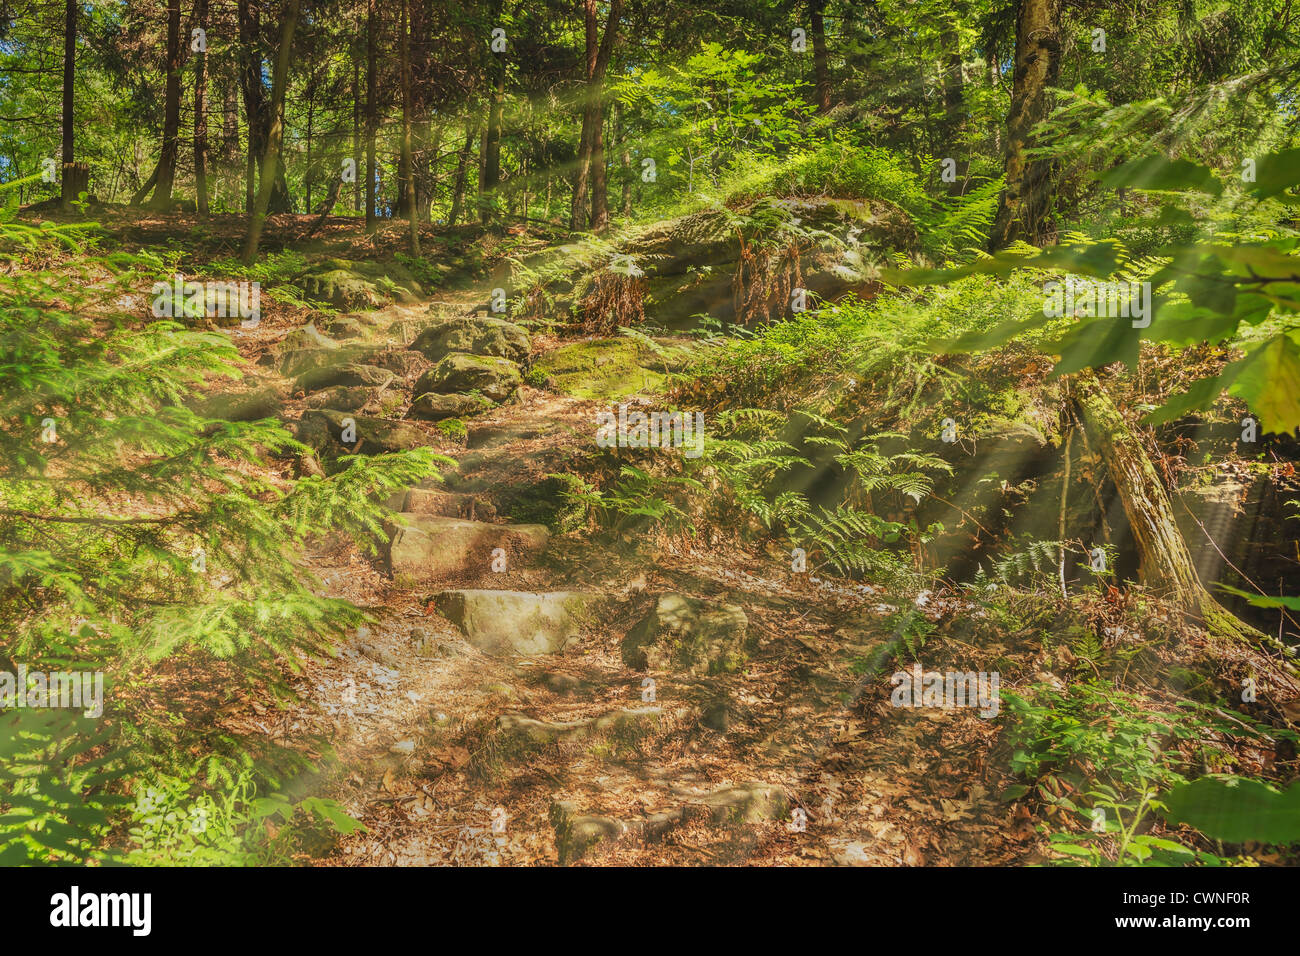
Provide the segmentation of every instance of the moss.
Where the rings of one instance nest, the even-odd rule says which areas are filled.
[[[598,401],[616,401],[638,393],[658,391],[666,381],[665,373],[646,366],[660,364],[658,358],[649,354],[634,342],[623,339],[611,338],[570,344],[551,351],[540,357],[534,365],[535,374],[552,383],[555,390],[574,397]]]
[[[435,426],[438,430],[450,438],[457,440],[463,440],[467,438],[468,432],[467,427],[464,421],[458,418],[449,418],[438,422]]]

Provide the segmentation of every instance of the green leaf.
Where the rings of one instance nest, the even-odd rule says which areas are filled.
[[[1252,606],[1268,609],[1285,608],[1291,610],[1300,611],[1300,597],[1279,596],[1252,594],[1241,589],[1225,584],[1218,584],[1219,589],[1245,599]]]
[[[1249,841],[1284,845],[1300,842],[1300,783],[1294,783],[1284,793],[1260,781],[1235,777],[1204,777],[1174,787],[1165,799],[1167,807],[1166,815],[1171,821],[1191,825],[1209,837],[1234,843]]]
[[[365,832],[367,828],[358,820],[348,815],[336,801],[321,798],[309,797],[302,801],[301,806],[305,809],[316,814],[325,820],[340,834],[347,835],[359,831]]]
[[[1261,429],[1265,432],[1288,434],[1300,427],[1300,348],[1289,334],[1279,334],[1249,350],[1229,392],[1245,400],[1260,420]]]
[[[1223,185],[1209,168],[1184,160],[1170,160],[1159,154],[1131,161],[1113,169],[1098,177],[1102,185],[1109,188],[1126,187],[1139,189],[1177,191],[1192,190],[1217,196],[1222,193]]]
[[[1247,193],[1260,200],[1274,196],[1300,183],[1300,148],[1295,148],[1265,155],[1256,162],[1256,181],[1248,186]]]

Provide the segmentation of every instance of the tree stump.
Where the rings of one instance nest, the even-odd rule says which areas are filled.
[[[87,163],[65,163],[62,168],[62,183],[61,202],[65,209],[84,192],[88,192],[90,169]]]

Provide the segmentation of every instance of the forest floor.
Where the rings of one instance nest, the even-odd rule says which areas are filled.
[[[307,863],[330,865],[729,865],[997,865],[1049,860],[1048,833],[1065,822],[1061,809],[1003,798],[1014,779],[999,725],[976,708],[891,707],[891,672],[906,668],[897,612],[916,610],[936,627],[925,645],[925,668],[1001,672],[1002,690],[1070,681],[1071,656],[1045,644],[1041,629],[988,621],[987,606],[955,592],[909,594],[829,576],[791,573],[789,554],[752,551],[721,527],[693,537],[619,541],[580,530],[553,534],[543,554],[493,569],[413,582],[391,572],[383,545],[375,556],[340,538],[315,540],[306,561],[327,596],[347,599],[372,615],[332,656],[284,674],[296,697],[286,703],[233,698],[212,711],[215,728],[326,759],[312,791],[337,800],[366,827]],[[542,483],[595,451],[596,414],[610,405],[524,383],[509,401],[469,420],[465,437],[416,421],[430,448],[459,462],[443,470],[449,494],[430,483],[405,497],[403,511],[502,522],[519,518],[489,504]],[[603,601],[559,653],[505,656],[483,652],[433,605],[437,594],[450,588],[600,595]],[[752,648],[743,668],[717,675],[647,672],[625,664],[620,642],[664,594],[684,595],[714,609],[741,609]],[[421,329],[446,318],[475,315],[492,291],[487,281],[360,313],[371,346],[403,351]],[[241,389],[273,388],[285,397],[281,417],[292,424],[311,398],[275,370],[279,345],[302,326],[302,311],[271,302],[255,330],[231,330],[249,372]],[[328,223],[311,253],[380,260],[397,239],[361,240],[347,223]],[[1152,651],[1170,664],[1224,653],[1190,632],[1184,644]],[[534,334],[532,364],[581,337]],[[271,224],[269,239],[290,248],[309,217]],[[135,221],[117,226],[141,243],[176,223]],[[651,408],[663,397],[647,387],[618,400]],[[205,225],[217,256],[234,251],[212,222]],[[1118,622],[1125,610],[1114,601],[1089,613]],[[177,672],[178,692],[201,695],[190,672]],[[1270,667],[1252,652],[1233,649],[1243,667]],[[680,335],[661,343],[689,350],[696,340]],[[420,369],[411,366],[396,384],[409,390]],[[272,481],[287,479],[295,464],[281,460]],[[487,504],[481,514],[461,514],[465,500]]]
[[[479,651],[430,606],[431,586],[400,587],[376,561],[351,544],[325,542],[309,558],[331,597],[345,598],[373,614],[376,621],[332,659],[311,663],[293,685],[301,700],[286,711],[270,711],[254,701],[223,711],[222,727],[305,748],[318,737],[328,740],[339,758],[328,792],[366,825],[367,831],[345,839],[328,862],[340,865],[531,864],[557,861],[557,839],[582,844],[586,831],[606,837],[583,860],[636,864],[959,864],[1012,862],[1034,853],[1034,828],[997,799],[1005,780],[986,760],[994,725],[973,711],[890,708],[887,687],[864,686],[854,666],[896,639],[883,620],[899,609],[872,586],[781,572],[788,560],[723,548],[689,552],[673,544],[640,554],[572,535],[556,538],[541,560],[528,567],[439,582],[439,586],[543,592],[577,590],[617,596],[611,618],[590,626],[558,656],[498,658]],[[642,688],[643,673],[623,665],[619,639],[667,591],[740,606],[758,642],[749,666],[736,675],[658,680],[651,696]],[[444,439],[440,448],[488,487],[562,470],[566,454],[593,446],[597,404],[522,386],[514,401],[471,421],[467,455]],[[427,312],[468,313],[489,295],[486,287],[371,311],[378,338],[409,339]],[[630,713],[608,732],[564,733],[542,746],[511,748],[498,720],[508,714],[556,724]],[[256,333],[235,339],[250,364],[293,328],[268,322]],[[949,599],[925,608],[932,618],[978,611]],[[559,801],[579,820],[578,834],[556,818]]]

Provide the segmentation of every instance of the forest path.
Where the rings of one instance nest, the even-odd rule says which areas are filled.
[[[435,524],[423,544],[434,554],[456,549],[438,522],[474,517],[506,535],[508,567],[497,572],[481,537],[475,560],[446,574],[409,580],[345,543],[328,543],[309,556],[327,594],[367,607],[376,621],[353,636],[333,659],[311,663],[295,685],[302,698],[267,732],[283,738],[324,737],[338,756],[337,772],[326,787],[368,830],[343,839],[327,865],[519,865],[582,861],[603,864],[817,864],[878,865],[1001,862],[1024,853],[1020,824],[993,796],[984,761],[994,730],[973,712],[891,708],[886,676],[858,676],[897,639],[882,622],[899,608],[883,602],[881,588],[787,572],[789,556],[690,550],[688,544],[603,544],[580,532],[553,536],[540,556],[517,551],[507,523],[565,463],[594,452],[595,411],[605,406],[524,385],[509,402],[469,420],[465,448],[435,437],[429,444],[460,461],[442,484],[414,489],[402,503],[411,520]],[[752,648],[746,666],[724,674],[629,667],[620,648],[625,634],[654,612],[663,594],[689,601],[701,629],[725,625],[740,609]],[[487,652],[471,630],[516,634],[537,624],[536,596],[560,593],[589,597],[582,613],[562,616],[564,649],[550,653]],[[431,319],[465,313],[486,300],[487,288],[367,313],[380,339],[404,347]],[[465,629],[443,616],[447,591],[510,592]],[[634,394],[626,401],[653,403],[653,394]]]

